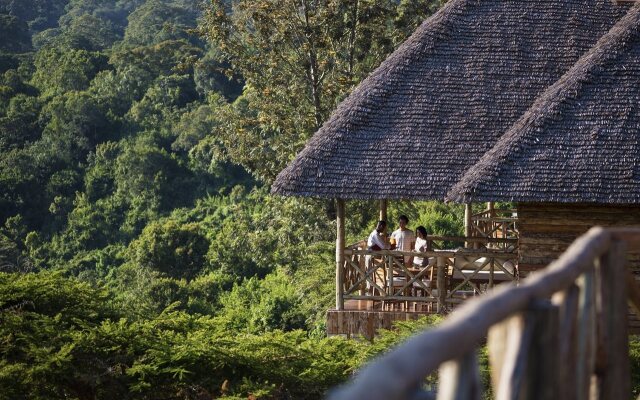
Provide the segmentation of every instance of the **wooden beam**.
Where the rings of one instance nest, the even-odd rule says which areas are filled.
[[[336,310],[344,310],[344,299],[342,294],[343,288],[343,275],[344,261],[345,239],[345,201],[342,199],[336,199],[336,209],[337,213],[336,224],[337,228],[336,251]]]
[[[491,217],[495,217],[495,211],[494,202],[487,202],[487,211],[489,211]]]
[[[445,272],[446,264],[446,258],[441,256],[437,258],[437,274],[436,278],[438,294],[437,311],[440,314],[444,314],[446,310],[445,303],[446,296],[447,292],[446,277],[446,270]]]
[[[387,221],[387,214],[388,200],[384,199],[379,201],[379,220]]]
[[[472,210],[471,203],[466,203],[465,205],[464,226],[464,233],[465,237],[471,237],[472,235]],[[465,247],[469,247],[470,243],[465,243]]]

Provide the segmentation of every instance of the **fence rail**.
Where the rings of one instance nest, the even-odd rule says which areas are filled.
[[[470,235],[474,237],[489,238],[514,239],[518,239],[517,223],[516,210],[508,209],[490,209],[471,215],[471,228]],[[494,247],[499,248],[502,244],[490,244]]]
[[[367,250],[362,243],[350,246],[343,251],[342,285],[339,289],[342,300],[368,300],[382,303],[382,308],[392,308],[398,306],[408,308],[410,301],[414,307],[426,305],[429,312],[434,304],[437,312],[445,312],[464,299],[483,293],[501,282],[517,280],[517,254],[512,252],[462,249],[454,250],[440,250],[421,252],[410,252],[386,250],[374,251]],[[430,237],[431,240],[452,241],[464,242],[467,238],[449,237]],[[475,238],[475,242],[505,242],[501,239]],[[414,264],[411,260],[418,258],[424,261],[419,265]]]
[[[439,370],[438,399],[480,399],[482,395],[476,356],[478,344],[487,339],[491,371],[491,385],[497,399],[625,399],[630,393],[627,322],[629,301],[636,313],[640,312],[640,291],[633,276],[625,267],[626,250],[640,248],[640,229],[610,229],[594,228],[576,240],[560,258],[544,270],[521,281],[519,286],[502,285],[483,297],[471,300],[457,309],[438,327],[418,335],[360,371],[349,384],[334,391],[330,400],[361,399],[426,399],[435,396],[422,388],[425,377]]]

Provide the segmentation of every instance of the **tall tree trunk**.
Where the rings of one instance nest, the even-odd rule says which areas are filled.
[[[355,52],[355,42],[357,34],[358,23],[359,15],[359,0],[352,0],[353,2],[350,31],[349,38],[348,71],[348,78],[351,85],[353,82],[353,75]]]
[[[302,0],[301,2],[303,9],[305,21],[306,34],[306,38],[308,42],[309,48],[307,52],[308,61],[309,65],[307,73],[310,85],[313,105],[314,109],[315,130],[319,129],[323,121],[323,115],[321,101],[321,88],[320,75],[318,66],[317,53],[315,47],[315,39],[313,30],[311,26],[308,6],[306,0]]]

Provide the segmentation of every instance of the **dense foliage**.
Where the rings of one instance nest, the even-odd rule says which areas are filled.
[[[216,397],[317,398],[328,388],[344,380],[363,362],[403,336],[389,333],[374,344],[324,338],[324,313],[333,301],[334,206],[324,201],[270,196],[270,181],[329,115],[332,109],[426,17],[440,7],[440,0],[215,0],[205,3],[195,0],[0,0],[0,319],[0,398],[155,399],[196,399]],[[460,234],[462,212],[457,205],[393,202],[389,217],[407,214],[412,221],[440,234]],[[348,239],[359,240],[372,228],[377,211],[373,202],[349,202]]]

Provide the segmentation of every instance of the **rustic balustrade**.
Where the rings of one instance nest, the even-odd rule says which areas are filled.
[[[486,295],[466,302],[436,328],[423,332],[360,371],[348,385],[334,391],[329,398],[333,400],[360,399],[426,399],[435,397],[434,393],[425,392],[422,387],[425,378],[439,369],[438,399],[481,399],[482,393],[476,355],[478,345],[487,340],[491,372],[491,384],[496,399],[624,399],[630,396],[630,382],[627,323],[628,303],[640,314],[640,291],[634,277],[625,266],[626,252],[640,248],[640,229],[611,229],[594,228],[576,240],[562,256],[545,269],[522,280],[519,285],[501,285]]]
[[[343,263],[340,280],[342,285],[337,288],[341,304],[348,300],[361,300],[378,301],[386,304],[399,304],[404,302],[437,304],[437,312],[444,312],[452,308],[453,304],[460,303],[463,296],[476,295],[504,280],[515,281],[518,277],[516,267],[517,254],[513,252],[462,249],[454,250],[440,250],[421,252],[409,252],[390,250],[371,251],[364,248],[364,244],[360,243],[346,248],[341,256]],[[507,239],[443,237],[429,237],[430,242],[457,242],[471,241],[485,245],[489,242],[508,243],[515,247],[517,240]],[[405,265],[404,257],[419,257],[431,261],[418,268]]]
[[[493,208],[471,215],[471,222],[470,236],[477,237],[493,238],[514,239],[518,239],[517,223],[518,219],[514,216],[517,210],[505,209],[493,209]],[[507,246],[494,245],[494,247],[503,249]]]

